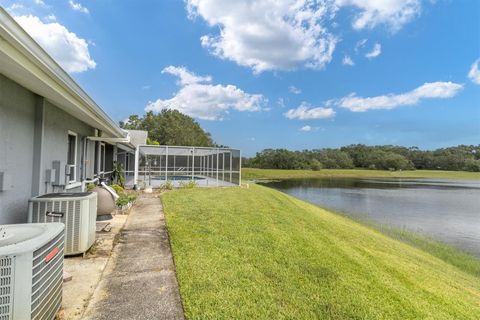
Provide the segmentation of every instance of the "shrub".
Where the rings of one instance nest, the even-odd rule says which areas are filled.
[[[124,171],[123,166],[122,164],[117,162],[118,161],[114,161],[113,164],[112,172],[111,177],[112,181],[115,182],[123,188],[125,181]]]
[[[97,186],[93,183],[88,183],[86,187],[87,187],[87,191],[90,192]]]
[[[125,191],[125,189],[121,186],[117,184],[113,184],[112,186],[111,184],[111,188],[115,190],[115,192],[119,195],[123,194]]]
[[[119,208],[120,207],[127,205],[129,203],[133,203],[136,199],[137,196],[134,194],[123,194],[117,199],[116,204]]]
[[[190,180],[186,182],[184,181],[180,182],[180,187],[186,189],[190,189],[194,188],[198,186],[197,182],[194,180]]]
[[[119,207],[121,207],[126,205],[130,202],[128,196],[124,195],[121,196],[117,199],[116,204]]]
[[[173,182],[169,180],[166,181],[166,182],[161,185],[161,188],[165,190],[173,190],[174,186]]]

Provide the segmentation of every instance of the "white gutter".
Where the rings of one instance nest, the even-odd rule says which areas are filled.
[[[130,143],[130,136],[128,136],[124,138],[116,138],[100,137],[90,136],[86,138],[92,141],[97,141],[106,142],[111,144],[120,143]]]

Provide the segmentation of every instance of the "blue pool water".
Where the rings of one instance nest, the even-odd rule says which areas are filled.
[[[175,175],[171,176],[168,176],[168,180],[175,181],[183,181],[192,180],[192,176],[190,175]],[[159,175],[157,176],[152,176],[152,179],[155,180],[165,180],[165,176],[163,175]],[[193,180],[205,180],[206,178],[199,176],[193,176]]]

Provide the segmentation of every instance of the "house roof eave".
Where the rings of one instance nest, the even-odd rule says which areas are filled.
[[[102,131],[112,137],[126,137],[125,133],[87,93],[50,57],[4,9],[0,7],[0,62],[0,72],[29,90],[49,100],[68,113]]]

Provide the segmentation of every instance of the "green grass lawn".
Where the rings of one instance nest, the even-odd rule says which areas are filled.
[[[477,319],[480,314],[480,278],[422,251],[353,221],[269,188],[253,185],[249,188],[228,188],[177,190],[164,193],[162,197],[185,312],[188,319]]]
[[[246,180],[275,179],[309,178],[334,177],[348,177],[371,178],[427,178],[450,179],[480,179],[480,172],[450,171],[426,170],[396,171],[375,170],[355,169],[323,169],[318,171],[306,170],[284,170],[266,169],[242,168],[242,179]]]

